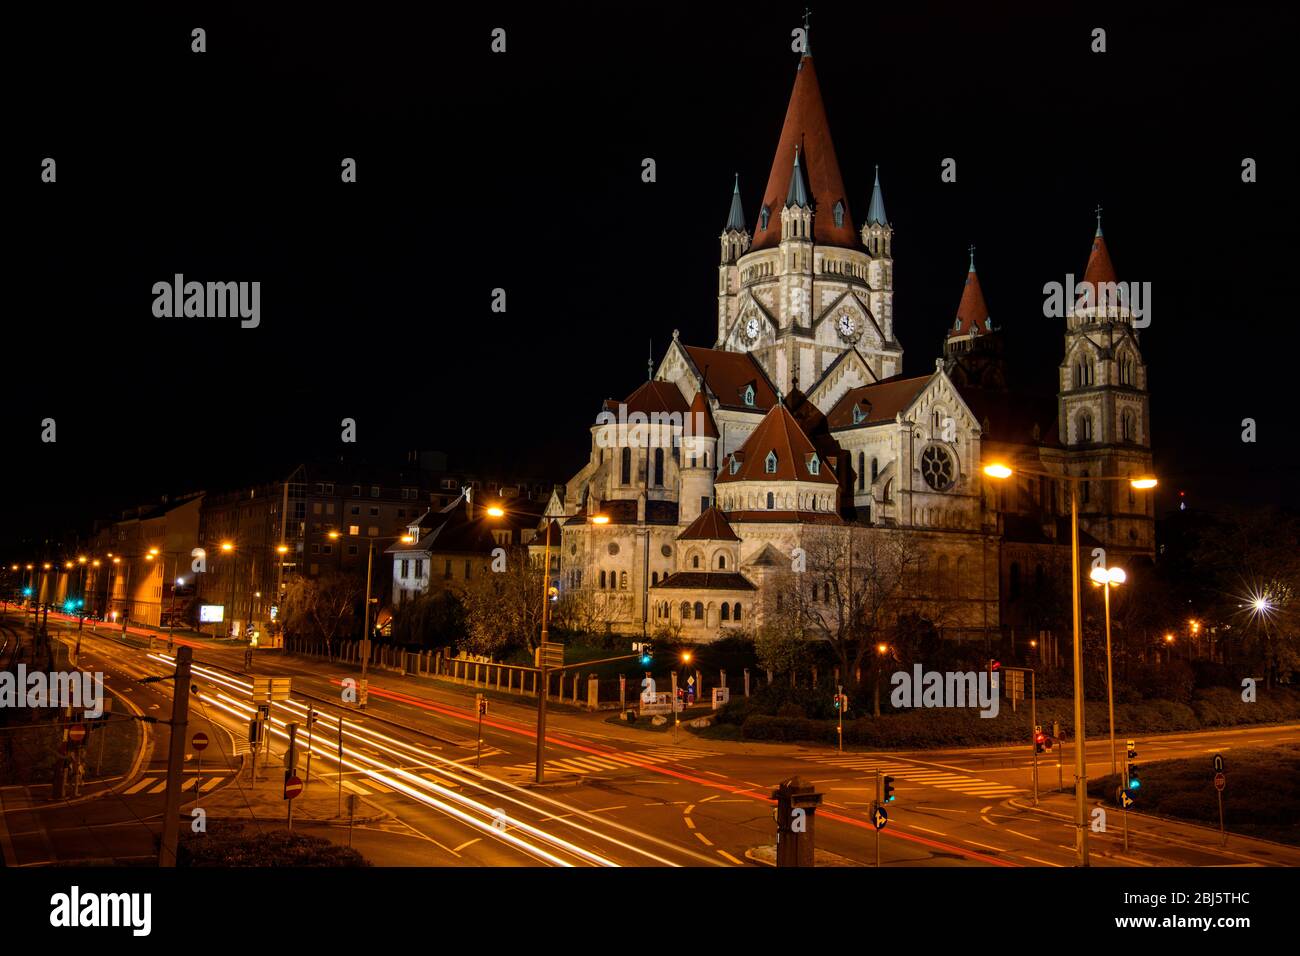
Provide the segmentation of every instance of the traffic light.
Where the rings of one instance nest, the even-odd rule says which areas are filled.
[[[849,702],[847,695],[840,693],[833,697],[834,704],[833,702],[834,709],[838,712],[843,711],[847,711]]]
[[[1127,788],[1131,791],[1137,790],[1141,788],[1141,782],[1139,778],[1138,768],[1134,765],[1130,764],[1128,768],[1127,779]]]
[[[888,803],[896,800],[893,784],[895,778],[891,776],[885,776],[882,781],[883,785],[883,802]]]
[[[645,642],[640,646],[641,654],[640,662],[642,666],[650,666],[652,662],[652,656],[653,654],[651,642]]]
[[[1127,754],[1129,761],[1137,757],[1137,752],[1134,740],[1127,740]]]

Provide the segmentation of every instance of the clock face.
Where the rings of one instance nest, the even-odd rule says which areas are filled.
[[[838,327],[840,334],[846,338],[850,338],[856,333],[856,324],[853,317],[849,314],[845,313],[839,317]]]
[[[754,340],[758,338],[760,328],[757,317],[751,317],[746,324],[745,329],[746,334],[749,339]]]

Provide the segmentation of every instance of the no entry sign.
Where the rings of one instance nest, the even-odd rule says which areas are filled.
[[[73,724],[68,728],[67,737],[69,743],[76,745],[81,744],[84,740],[87,734],[87,729],[84,724]]]
[[[200,731],[195,733],[192,738],[191,743],[194,750],[200,752],[206,749],[209,744],[209,736],[204,732]]]
[[[303,789],[303,784],[300,778],[290,775],[286,775],[284,786],[284,799],[290,800],[300,795]]]

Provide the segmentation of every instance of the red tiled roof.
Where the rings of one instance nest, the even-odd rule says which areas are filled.
[[[687,428],[691,434],[697,437],[718,438],[719,433],[714,420],[703,388],[699,388],[691,403],[689,422]]]
[[[732,523],[754,522],[818,524],[837,525],[843,524],[843,520],[838,514],[830,512],[793,511],[785,510],[748,510],[727,512],[726,515]]]
[[[724,515],[715,507],[710,507],[703,512],[678,536],[678,540],[718,540],[739,541],[738,537],[728,523]]]
[[[666,577],[657,584],[650,585],[652,589],[730,590],[756,590],[755,586],[739,572],[677,572]]]
[[[1114,283],[1118,281],[1116,272],[1109,255],[1104,238],[1098,234],[1094,239],[1082,283],[1093,290],[1093,304],[1097,304],[1096,287],[1097,283]],[[1085,298],[1081,296],[1077,305],[1082,305]]]
[[[744,404],[742,395],[747,384],[753,386],[755,394],[754,410],[766,411],[776,404],[777,398],[774,388],[757,362],[749,352],[735,352],[692,346],[682,346],[700,374],[704,377],[709,388],[722,406],[734,408],[751,408]]]
[[[977,274],[972,268],[967,275],[954,326],[949,332],[949,337],[964,336],[971,333],[982,334],[988,331],[985,323],[990,315],[982,292]]]
[[[670,412],[685,413],[689,408],[682,393],[674,383],[657,380],[645,381],[621,403],[626,405],[628,413],[639,412],[646,414],[657,412]],[[612,399],[605,401],[605,411],[617,412],[620,403]]]
[[[851,389],[838,401],[827,416],[832,429],[850,427],[856,424],[869,424],[894,420],[897,414],[909,405],[932,376],[904,378],[900,376],[887,379],[880,382]],[[852,408],[860,404],[866,417],[860,422],[854,423]]]
[[[799,161],[815,207],[814,240],[817,244],[854,248],[859,244],[848,207],[848,200],[831,138],[829,127],[812,57],[807,55],[801,59],[762,203],[769,209],[769,223],[766,229],[761,228],[761,219],[757,220],[751,251],[776,246],[780,240],[781,214],[789,190],[795,155],[795,146],[799,146]],[[844,203],[843,225],[835,227],[832,209],[838,200]]]
[[[779,404],[773,407],[737,451],[724,459],[717,479],[718,483],[752,480],[771,481],[788,481],[792,480],[838,484],[829,462],[822,461],[817,474],[812,474],[808,467],[810,458],[817,451],[787,407]],[[774,451],[777,459],[775,474],[765,471],[767,456]],[[729,463],[734,456],[740,462],[738,470],[733,474]]]

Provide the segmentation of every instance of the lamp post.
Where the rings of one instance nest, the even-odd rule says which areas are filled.
[[[377,540],[399,540],[405,543],[413,543],[415,539],[410,534],[405,535],[387,536],[383,538],[368,536],[369,543],[363,617],[363,652],[361,656],[361,675],[358,701],[360,709],[364,710],[366,706],[369,652],[370,648],[370,597],[371,593],[374,547]],[[334,540],[340,539],[340,531],[328,531],[328,537]],[[286,546],[280,545],[287,550]]]
[[[1076,736],[1075,759],[1075,788],[1076,802],[1075,813],[1076,845],[1078,865],[1089,866],[1088,827],[1086,807],[1087,794],[1082,653],[1078,502],[1080,481],[1128,481],[1134,489],[1145,490],[1156,487],[1158,479],[1148,476],[1104,476],[1096,478],[1014,468],[999,461],[983,467],[984,475],[999,480],[1005,480],[1018,472],[1025,475],[1052,478],[1065,481],[1070,488],[1073,646],[1074,722]]]
[[[221,553],[232,556],[230,592],[230,605],[229,609],[230,613],[227,619],[228,626],[233,626],[234,620],[235,586],[237,566],[237,555],[234,543],[228,540],[221,542],[220,547]]]
[[[1090,576],[1095,586],[1102,587],[1104,594],[1108,701],[1110,742],[1111,748],[1111,774],[1117,773],[1116,749],[1114,727],[1114,706],[1110,604],[1110,588],[1123,584],[1126,580],[1126,573],[1120,567],[1104,568],[1099,567],[1093,569]]]

